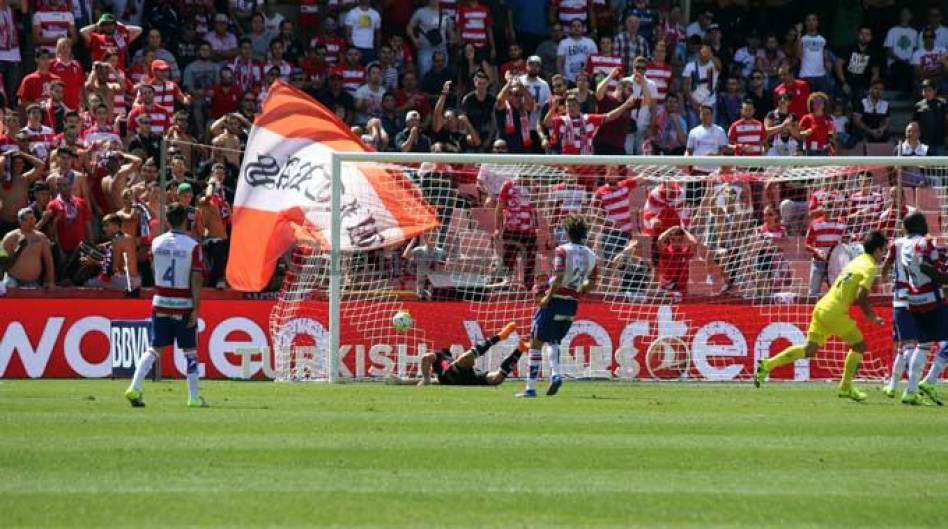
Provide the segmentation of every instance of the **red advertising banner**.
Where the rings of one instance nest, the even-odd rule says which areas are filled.
[[[563,343],[564,365],[572,365],[573,375],[620,379],[650,378],[644,364],[647,349],[659,337],[687,347],[692,357],[688,378],[711,380],[748,379],[757,359],[775,354],[790,343],[803,341],[808,306],[781,306],[781,313],[800,315],[801,321],[795,324],[774,322],[756,306],[696,304],[640,307],[634,321],[623,321],[607,303],[583,303],[572,330]],[[0,303],[0,378],[101,378],[111,376],[109,329],[111,320],[147,319],[151,309],[149,300],[93,299],[8,299]],[[268,324],[273,301],[253,300],[207,300],[202,303],[199,327],[199,357],[202,377],[214,379],[272,378],[272,359],[250,354],[237,354],[237,350],[270,346]],[[405,302],[421,328],[433,330],[427,334],[434,346],[464,349],[497,329],[481,329],[467,302]],[[342,328],[342,377],[383,376],[392,372],[412,372],[420,351],[391,344],[361,343],[356,324]],[[773,377],[801,380],[837,377],[845,350],[842,344],[831,342],[823,360],[803,361],[774,372]],[[889,325],[868,330],[866,322],[860,321],[868,341],[867,369],[885,369],[891,357],[891,333]],[[310,335],[318,341],[328,336],[328,322],[324,316],[309,316],[289,323],[285,333]],[[163,358],[163,376],[182,377],[186,365],[182,354]],[[876,306],[876,310],[889,321],[891,310]],[[499,363],[500,354],[487,359],[491,365]]]

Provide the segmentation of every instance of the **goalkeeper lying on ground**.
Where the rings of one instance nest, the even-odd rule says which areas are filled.
[[[390,379],[389,383],[399,384],[426,385],[435,382],[442,385],[469,386],[491,386],[501,384],[517,364],[527,345],[522,343],[503,360],[499,370],[487,372],[475,368],[475,362],[477,358],[484,355],[491,347],[510,336],[516,329],[516,324],[510,321],[498,334],[477,343],[455,360],[447,348],[423,355],[420,361],[421,380],[396,378]],[[437,381],[432,381],[432,373],[437,377]]]

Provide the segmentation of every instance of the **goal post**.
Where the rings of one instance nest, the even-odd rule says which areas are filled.
[[[322,372],[304,379],[334,382],[417,375],[416,359],[421,353],[443,347],[465,348],[498,330],[507,321],[518,321],[520,340],[528,335],[535,302],[531,288],[549,272],[551,249],[559,240],[555,227],[566,211],[579,214],[588,219],[603,278],[594,296],[596,317],[610,319],[610,324],[585,319],[583,303],[564,354],[564,371],[573,377],[646,378],[702,380],[747,380],[749,364],[803,334],[815,297],[809,295],[808,269],[823,267],[823,276],[833,275],[853,254],[858,237],[880,224],[886,211],[902,212],[906,206],[922,209],[933,222],[932,233],[942,235],[948,158],[842,157],[698,157],[441,154],[334,152],[331,156],[330,235],[327,249],[300,270],[313,295],[280,296],[275,312],[297,303],[328,321],[327,337],[279,352],[291,363],[294,350],[322,356]],[[401,278],[410,275],[402,252],[409,240],[396,240],[382,252],[344,252],[344,237],[353,235],[346,209],[345,171],[357,167],[380,167],[401,172],[439,215],[442,224],[430,233],[431,244],[443,257],[442,269],[414,274],[414,288]],[[802,192],[795,206],[815,201],[845,219],[845,248],[827,247],[823,265],[813,265],[803,248],[807,223],[793,232],[793,256],[772,257],[757,239],[765,207],[784,193]],[[645,231],[649,196],[661,183],[680,190],[683,223],[697,240],[683,293],[659,284],[657,234]],[[494,210],[482,206],[441,208],[443,203],[460,204],[459,187],[481,201],[490,194],[470,180],[486,167],[497,169],[499,180],[522,180],[532,194],[536,236],[512,243],[496,232]],[[629,179],[637,183],[624,204],[630,209],[628,232],[622,236],[608,193],[596,193],[600,183]],[[831,342],[825,357],[812,367],[803,362],[787,378],[829,377],[841,370],[845,352],[838,342]],[[880,379],[887,371],[891,352],[879,350],[868,356],[861,376]],[[407,307],[419,324],[407,334],[391,329],[391,315]],[[464,182],[428,181],[425,170],[465,175]],[[903,171],[927,178],[925,188],[904,187]],[[644,277],[631,276],[624,252],[637,255]],[[493,367],[516,338],[483,359],[483,368]],[[875,290],[877,310],[888,313],[888,287]],[[872,330],[877,350],[891,341],[889,328]],[[732,168],[727,173],[693,174],[690,167]],[[271,321],[271,337],[277,337],[288,321],[276,318]],[[512,261],[505,253],[511,243],[517,248]],[[898,226],[899,213],[887,226]],[[817,288],[825,293],[827,278]],[[361,348],[356,355],[353,335]],[[414,301],[419,295],[434,301]]]

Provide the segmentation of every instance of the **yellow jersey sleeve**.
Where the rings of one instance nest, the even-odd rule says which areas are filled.
[[[838,313],[847,313],[851,305],[855,302],[860,288],[870,290],[877,274],[877,265],[871,256],[864,254],[855,258],[845,267],[829,290],[817,304],[816,308],[825,312]]]

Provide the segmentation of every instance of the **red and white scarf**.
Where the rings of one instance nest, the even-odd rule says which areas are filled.
[[[522,143],[524,148],[528,148],[532,147],[532,139],[530,135],[529,121],[529,117],[523,109],[520,109],[520,132]],[[506,110],[505,129],[505,134],[511,135],[515,133],[515,129],[513,113],[513,109],[508,100],[505,103]]]
[[[593,154],[592,146],[587,129],[587,120],[585,115],[581,115],[576,118],[572,118],[567,114],[561,117],[562,141],[560,144],[562,152],[568,154],[572,154],[589,155]],[[575,147],[577,144],[578,139],[579,152],[575,154]]]

